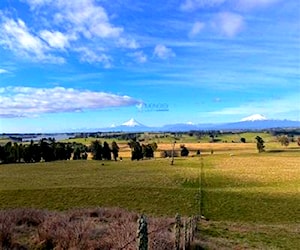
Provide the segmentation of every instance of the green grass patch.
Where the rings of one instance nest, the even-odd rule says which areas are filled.
[[[245,224],[228,222],[223,221],[221,222],[206,222],[202,223],[199,234],[200,242],[204,249],[297,249],[299,245],[299,226],[296,224],[259,224],[249,223]]]
[[[23,207],[31,207],[63,210],[75,207],[108,206],[117,206],[136,211],[145,212],[149,214],[162,215],[172,215],[178,212],[187,215],[196,213],[197,209],[197,200],[195,200],[195,194],[198,189],[191,189],[183,188],[181,184],[180,172],[181,168],[185,165],[185,161],[178,161],[178,166],[170,166],[169,160],[164,159],[162,160],[148,160],[137,162],[133,162],[126,160],[121,162],[73,161],[66,161],[50,163],[4,165],[0,167],[0,207],[4,208]],[[160,203],[164,200],[164,204]]]

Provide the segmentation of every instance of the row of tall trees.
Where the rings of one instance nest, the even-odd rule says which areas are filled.
[[[110,160],[112,159],[117,160],[118,156],[119,148],[116,142],[112,142],[111,147],[109,145],[106,141],[102,145],[99,140],[93,141],[90,147],[80,143],[68,143],[56,142],[55,139],[49,138],[48,139],[44,138],[38,142],[34,142],[32,141],[28,144],[21,144],[9,142],[4,145],[5,146],[0,146],[0,163],[19,163],[23,162],[27,163],[31,163],[43,161],[49,162],[59,160],[70,160],[71,158],[74,160],[87,159],[88,155],[88,152],[91,152],[94,160]]]
[[[111,160],[112,158],[112,156],[115,161],[118,159],[119,148],[116,142],[114,141],[112,142],[111,147],[109,145],[105,140],[102,146],[102,143],[98,140],[94,140],[96,141],[93,141],[90,147],[92,155],[94,160],[103,160],[101,159],[107,160]]]
[[[72,158],[74,160],[87,159],[88,155],[87,153],[91,152],[94,160],[117,160],[119,156],[119,147],[115,141],[113,141],[110,146],[105,140],[103,144],[98,140],[93,141],[89,147],[83,144],[77,143],[68,143],[56,142],[55,139],[49,138],[45,138],[36,143],[32,141],[28,144],[21,144],[9,142],[2,146],[0,146],[0,163],[36,162],[45,161],[68,160]],[[154,153],[157,149],[157,145],[155,142],[148,144],[142,144],[133,137],[128,144],[131,149],[131,160],[139,160],[145,158],[150,158],[154,157]],[[257,148],[260,153],[265,151],[264,140],[258,136],[254,139],[256,139]],[[289,146],[289,138],[286,136],[281,136],[277,138],[281,144],[285,146]],[[189,156],[189,151],[182,143],[181,148],[180,156]],[[164,157],[169,156],[165,150]],[[298,144],[300,147],[300,136],[298,139]],[[174,153],[170,155],[174,155]]]
[[[139,160],[145,158],[152,158],[154,157],[154,153],[157,149],[157,145],[155,142],[148,144],[144,144],[140,145],[140,144],[136,139],[132,139],[128,144],[131,149],[131,160]]]
[[[80,148],[80,155],[87,151],[87,147],[81,144],[56,142],[54,139],[48,138],[50,139],[43,139],[36,143],[32,141],[28,144],[21,144],[9,142],[4,145],[5,146],[0,146],[0,163],[12,163],[27,162],[25,163],[34,162],[40,162],[41,160],[49,162],[49,161],[62,160],[66,160],[71,159],[73,153],[75,148]]]

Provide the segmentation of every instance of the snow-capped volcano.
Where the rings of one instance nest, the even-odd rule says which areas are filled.
[[[268,119],[264,116],[259,114],[253,114],[253,115],[246,117],[240,120],[243,122],[248,121],[263,121]]]
[[[132,118],[128,121],[123,123],[122,126],[132,127],[143,126],[145,126],[134,119]]]

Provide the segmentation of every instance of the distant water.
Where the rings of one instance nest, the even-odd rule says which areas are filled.
[[[67,139],[74,137],[74,135],[66,134],[45,134],[29,135],[23,134],[25,135],[20,135],[17,137],[22,138],[23,143],[24,142],[27,142],[32,140],[33,141],[39,141],[44,138],[48,139],[49,138],[53,138],[56,140],[54,141],[59,141]]]

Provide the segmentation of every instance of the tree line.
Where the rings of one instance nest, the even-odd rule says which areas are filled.
[[[78,160],[82,159],[85,160],[88,158],[88,153],[91,152],[94,160],[101,160],[103,159],[108,160],[112,159],[111,155],[113,155],[113,159],[117,160],[118,156],[119,148],[116,142],[112,142],[111,147],[109,146],[107,142],[104,142],[103,147],[100,141],[94,141],[89,147],[81,143],[70,143],[56,142],[54,138],[43,138],[39,142],[35,142],[31,141],[29,144],[20,144],[16,143],[8,142],[3,146],[0,145],[0,163],[4,164],[11,163],[30,163],[39,162],[43,161],[48,162],[60,160],[71,160],[69,159]]]
[[[81,143],[70,143],[56,142],[54,138],[44,138],[37,142],[32,141],[28,144],[16,143],[8,142],[3,146],[0,145],[0,163],[4,164],[13,163],[32,163],[44,161],[48,162],[60,160],[86,160],[88,157],[88,153],[91,153],[93,160],[113,160],[117,161],[119,157],[119,145],[114,141],[109,145],[105,140],[103,144],[98,140],[92,141],[90,146],[87,146]],[[131,149],[131,160],[139,160],[145,158],[153,158],[158,145],[154,142],[149,144],[142,144],[133,137],[128,144]]]

